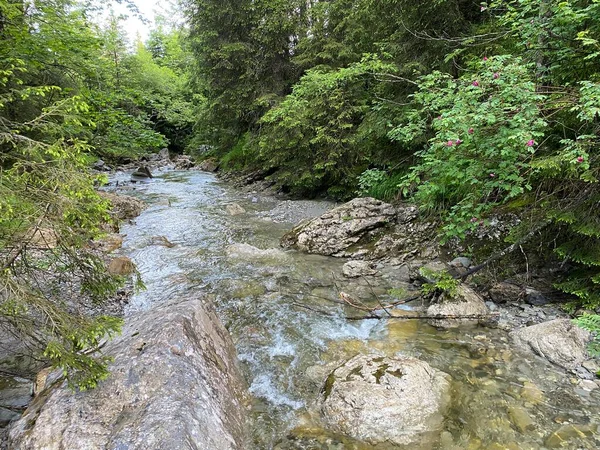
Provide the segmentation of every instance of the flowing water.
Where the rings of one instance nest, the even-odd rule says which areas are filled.
[[[279,249],[279,238],[301,218],[318,215],[334,205],[324,202],[281,202],[273,198],[237,191],[210,174],[199,172],[162,172],[152,182],[119,189],[123,193],[144,199],[149,206],[132,224],[122,227],[126,237],[121,252],[135,260],[147,288],[133,297],[127,309],[127,315],[149,308],[170,298],[208,293],[213,296],[223,322],[232,335],[253,400],[252,404],[253,438],[256,449],[352,449],[373,448],[328,433],[320,427],[316,401],[329,371],[342,361],[360,353],[416,356],[453,377],[453,406],[438,445],[438,449],[539,449],[552,447],[551,433],[563,426],[566,441],[564,448],[600,449],[600,441],[594,435],[600,422],[600,395],[577,390],[569,376],[537,357],[521,355],[509,346],[506,333],[486,327],[458,331],[439,331],[418,321],[347,320],[346,316],[354,313],[331,301],[342,290],[362,297],[385,296],[390,287],[410,289],[394,281],[393,274],[376,282],[344,281],[341,272],[342,260],[287,251],[255,252],[232,244],[248,244],[261,249]],[[227,204],[239,204],[247,212],[230,216]],[[534,425],[522,423],[523,412],[533,420]],[[127,175],[121,174],[115,178],[124,180]]]

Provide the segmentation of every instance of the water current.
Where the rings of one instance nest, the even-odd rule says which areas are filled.
[[[395,285],[393,276],[368,283],[344,280],[340,270],[345,261],[339,259],[278,250],[280,237],[302,218],[319,215],[335,205],[321,201],[283,201],[269,196],[239,191],[207,173],[163,171],[150,183],[117,188],[119,192],[143,199],[149,206],[133,223],[122,227],[126,236],[121,253],[132,258],[137,265],[147,289],[134,295],[125,313],[130,316],[167,300],[207,293],[213,297],[221,318],[233,338],[252,399],[251,415],[255,449],[360,449],[373,448],[327,432],[320,424],[316,402],[328,373],[343,361],[359,353],[414,356],[451,375],[453,405],[437,447],[443,449],[532,449],[555,448],[552,433],[563,427],[565,440],[562,448],[600,449],[600,440],[590,435],[600,424],[600,395],[577,389],[571,376],[537,357],[521,354],[511,347],[506,332],[484,327],[442,332],[419,321],[347,320],[346,316],[352,312],[331,301],[343,290],[363,297],[386,296],[389,288],[408,287]],[[534,424],[520,424],[515,411],[524,411]],[[242,207],[245,213],[231,215],[226,206],[234,203]],[[272,252],[258,252],[236,244],[245,244]],[[125,180],[129,175],[117,174],[113,180]]]

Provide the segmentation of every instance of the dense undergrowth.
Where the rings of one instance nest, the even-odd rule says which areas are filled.
[[[189,87],[187,72],[189,54],[182,45],[183,31],[160,21],[147,42],[129,43],[120,17],[110,13],[101,22],[97,15],[108,3],[61,0],[28,2],[9,0],[0,0],[0,323],[3,339],[12,336],[19,345],[13,350],[28,352],[36,360],[62,369],[72,385],[89,389],[107,375],[107,359],[97,352],[106,340],[120,331],[121,319],[92,312],[116,293],[124,280],[107,275],[104,259],[90,247],[90,241],[103,235],[108,218],[108,203],[98,195],[94,187],[104,180],[89,173],[89,165],[100,157],[111,164],[168,147],[181,153],[188,143],[194,122],[194,97]]]
[[[555,286],[571,296],[573,306],[600,308],[600,191],[599,187],[600,80],[600,1],[575,1],[533,0],[476,2],[459,0],[428,2],[357,0],[337,0],[314,2],[265,0],[236,2],[208,0],[186,1],[195,63],[194,77],[203,83],[202,127],[197,130],[213,147],[225,170],[268,170],[269,176],[283,191],[300,196],[329,195],[343,200],[358,194],[389,200],[405,199],[417,203],[425,213],[441,217],[440,240],[463,239],[505,208],[520,217],[521,225],[512,229],[508,242],[526,241],[540,251],[539,264],[551,261],[560,267]]]
[[[87,249],[89,240],[101,235],[108,205],[95,193],[94,185],[103,182],[85,170],[98,156],[110,163],[124,162],[167,146],[173,151],[219,158],[222,171],[262,172],[282,190],[296,196],[326,195],[340,199],[366,194],[389,201],[409,200],[418,204],[423,212],[441,218],[440,240],[463,240],[496,215],[508,211],[521,219],[506,240],[535,248],[537,265],[551,261],[559,269],[554,284],[570,298],[572,307],[600,308],[600,152],[600,2],[543,0],[496,1],[446,0],[415,2],[407,0],[181,0],[189,24],[181,28],[160,17],[147,42],[129,43],[120,18],[111,13],[101,26],[95,18],[108,2],[65,0],[38,1],[0,0],[0,318],[3,326],[29,341],[40,357],[63,369],[73,382],[88,388],[106,375],[106,363],[95,352],[106,337],[119,331],[119,319],[76,314],[57,289],[44,289],[71,273],[83,296],[102,303],[114,293],[120,281],[107,276],[103,262]],[[41,231],[58,243],[51,251],[41,252],[32,244]]]

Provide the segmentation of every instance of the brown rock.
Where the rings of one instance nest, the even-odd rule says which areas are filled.
[[[55,231],[51,229],[47,228],[36,228],[33,232],[29,232],[25,239],[28,239],[28,248],[34,248],[42,250],[50,250],[56,248],[58,245],[58,237]]]
[[[218,160],[214,158],[210,158],[201,162],[199,166],[199,169],[203,171],[210,172],[216,172],[218,169]]]
[[[517,301],[521,299],[523,295],[523,289],[517,285],[507,282],[501,282],[495,284],[489,289],[488,294],[492,301],[501,304],[509,302],[513,302]]]
[[[143,202],[133,197],[106,192],[99,192],[99,195],[109,201],[111,205],[110,213],[113,218],[120,221],[133,219],[139,215],[145,206]]]
[[[108,267],[108,271],[111,275],[118,276],[127,276],[133,274],[135,271],[135,265],[130,258],[124,256],[120,256],[113,259],[110,263]]]
[[[98,241],[98,246],[100,250],[106,253],[110,253],[122,247],[123,241],[123,236],[115,233],[111,233],[104,237]]]

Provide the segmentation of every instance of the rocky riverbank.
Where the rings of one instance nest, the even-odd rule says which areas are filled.
[[[93,404],[107,410],[105,415],[82,409],[94,429],[103,429],[98,423],[125,424],[115,439],[98,430],[98,443],[140,442],[133,430],[148,438],[151,419],[141,405],[166,411],[161,417],[167,424],[179,406],[194,416],[194,401],[179,398],[195,377],[174,375],[154,360],[164,357],[169,365],[186,373],[188,359],[194,372],[211,369],[204,367],[195,337],[205,325],[190,333],[177,314],[177,305],[198,298],[213,302],[234,343],[245,382],[241,382],[233,354],[233,365],[216,364],[217,369],[233,370],[232,385],[221,383],[229,393],[215,398],[239,399],[245,383],[253,397],[248,410],[246,400],[209,403],[219,414],[234,415],[234,422],[225,422],[224,436],[242,435],[232,404],[251,417],[252,444],[241,443],[242,448],[306,449],[429,448],[453,449],[522,448],[595,448],[597,390],[594,375],[596,361],[585,353],[589,336],[575,327],[557,304],[534,305],[538,299],[529,287],[508,282],[483,291],[478,284],[462,283],[453,296],[421,296],[421,288],[443,270],[459,275],[475,265],[465,254],[449,254],[431,238],[436,224],[420,222],[415,207],[387,205],[372,199],[358,199],[343,205],[321,202],[283,200],[255,189],[240,191],[218,182],[210,174],[191,172],[161,172],[153,182],[125,188],[149,205],[135,225],[125,225],[126,241],[116,261],[127,256],[135,261],[149,288],[126,305],[132,322],[169,318],[162,326],[174,332],[163,339],[159,325],[152,325],[150,335],[131,333],[115,342],[115,379],[106,383],[111,389],[77,395],[75,405]],[[55,429],[65,442],[81,443],[69,431],[77,417],[68,411],[69,425],[60,419],[68,390],[56,387],[56,406],[37,407],[43,421],[15,432],[15,441],[29,446],[26,435],[42,436],[34,430]],[[198,439],[187,431],[202,426],[202,415],[178,435],[158,432],[159,438],[177,444],[179,439]],[[160,374],[147,379],[137,359],[177,378],[175,393]],[[121,419],[108,406],[111,390],[125,392],[117,401]],[[183,355],[171,343],[190,340]],[[230,448],[226,442],[214,442],[213,448]],[[159,390],[151,379],[164,380]],[[133,379],[125,370],[134,367]],[[93,439],[82,430],[83,439]]]

